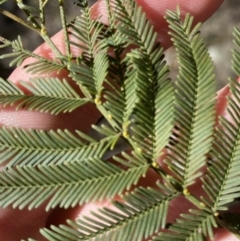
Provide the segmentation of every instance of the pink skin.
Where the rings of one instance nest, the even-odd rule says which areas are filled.
[[[56,224],[61,223],[67,218],[75,218],[75,217],[88,214],[90,209],[92,210],[104,204],[109,206],[108,202],[90,204],[64,211],[59,209],[55,209],[48,213],[44,212],[44,205],[37,209],[30,211],[24,210],[20,211],[9,208],[4,209],[0,209],[0,240],[13,241],[24,239],[31,237],[43,241],[38,231],[41,227],[49,226],[52,223]],[[15,126],[27,128],[50,129],[63,128],[80,129],[87,132],[90,128],[89,123],[94,123],[100,115],[93,106],[90,105],[72,113],[58,116],[50,116],[52,115],[23,111],[17,112],[10,108],[1,108],[0,113],[0,123],[5,126]],[[170,0],[135,0],[142,6],[148,17],[154,25],[159,34],[159,38],[166,49],[172,44],[167,36],[167,25],[163,17],[167,9],[176,9],[176,5],[179,4],[183,12],[191,12],[195,17],[195,21],[203,21],[213,14],[216,9],[220,6],[223,0]],[[217,115],[222,115],[225,113],[226,101],[226,97],[229,93],[229,89],[226,87],[218,93]],[[102,20],[106,22],[106,11],[104,1],[101,1],[94,5],[92,12],[93,17],[102,16]],[[234,236],[223,230],[216,230],[215,235],[215,241],[238,241]],[[22,68],[17,68],[9,78],[16,83],[20,80],[28,80],[30,76],[24,72]],[[52,54],[48,47],[44,44],[35,51],[43,56],[51,58]],[[190,207],[188,203],[181,202],[181,205],[172,205],[172,208],[176,214]],[[59,33],[52,38],[57,45],[62,51],[63,49],[62,33]],[[141,180],[141,185],[147,186],[154,185],[155,181],[153,177],[154,174],[149,172],[151,182],[145,179]],[[62,72],[59,77],[66,78],[66,72]],[[195,186],[194,189],[196,193],[200,190],[200,186]],[[78,49],[72,50],[77,54]],[[174,218],[173,215],[170,219]]]

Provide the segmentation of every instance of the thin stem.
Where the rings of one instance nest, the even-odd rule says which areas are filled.
[[[62,58],[62,54],[61,53],[57,47],[53,42],[49,36],[48,36],[45,23],[45,5],[47,4],[48,0],[42,1],[44,0],[40,0],[39,3],[40,13],[41,29],[40,34],[41,36],[44,40],[49,46],[53,52],[55,56],[56,57],[60,59]]]
[[[23,4],[22,0],[16,0],[18,7],[25,13],[28,18],[28,19],[32,24],[34,27],[39,28],[40,28],[40,26],[38,22],[38,21],[35,20],[35,16],[32,13],[36,12],[37,10],[30,6]]]
[[[6,10],[0,8],[0,13],[9,18],[19,23],[24,26],[33,30],[40,34],[41,29],[38,28],[33,26],[27,22],[22,19],[11,13]]]
[[[48,1],[43,2],[43,0],[40,0],[39,3],[40,14],[40,18],[41,24],[45,26],[45,9],[44,8],[47,2]]]
[[[69,41],[69,37],[67,27],[67,23],[64,9],[64,5],[63,0],[59,0],[59,6],[61,21],[63,29],[64,35],[64,40],[66,51],[66,55],[67,53],[68,58],[71,58],[71,54]]]

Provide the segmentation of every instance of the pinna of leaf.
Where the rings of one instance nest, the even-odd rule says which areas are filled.
[[[229,81],[231,96],[228,101],[228,112],[232,118],[231,122],[223,117],[219,117],[219,126],[215,127],[215,98],[216,94],[214,68],[212,61],[200,36],[199,24],[193,27],[193,18],[189,13],[183,19],[179,8],[175,11],[167,11],[166,17],[179,62],[179,73],[175,86],[168,76],[169,70],[164,58],[163,49],[157,41],[157,35],[141,8],[132,0],[107,0],[109,26],[102,24],[99,19],[92,19],[87,1],[79,1],[75,4],[81,8],[81,15],[70,24],[66,23],[63,2],[58,3],[65,38],[66,50],[64,54],[59,51],[46,32],[45,19],[45,9],[47,1],[39,0],[39,11],[19,1],[19,6],[27,16],[27,21],[21,20],[24,25],[38,32],[50,47],[55,56],[52,60],[46,59],[25,49],[20,37],[12,42],[1,37],[1,48],[12,47],[11,53],[1,55],[1,58],[13,58],[10,64],[20,66],[29,56],[37,60],[31,64],[27,65],[25,69],[36,76],[27,83],[22,81],[19,86],[7,80],[0,79],[0,102],[4,107],[15,106],[17,110],[22,108],[35,111],[47,112],[55,115],[72,111],[86,104],[94,104],[101,114],[108,121],[108,125],[93,125],[93,130],[100,134],[100,138],[93,137],[78,130],[74,132],[67,130],[30,130],[1,127],[0,132],[1,164],[5,166],[0,174],[0,207],[26,208],[33,209],[47,201],[46,211],[56,207],[68,208],[90,202],[114,198],[117,194],[122,197],[123,202],[113,201],[113,209],[102,208],[92,213],[93,217],[84,217],[75,221],[67,221],[67,225],[53,226],[39,230],[42,236],[51,241],[74,240],[93,240],[138,241],[144,239],[160,241],[214,240],[213,229],[220,226],[239,235],[239,214],[228,211],[230,206],[240,195],[240,188],[238,174],[240,170],[240,114],[240,85],[234,78]],[[180,197],[186,199],[195,207],[182,213],[180,217],[168,224],[171,202]],[[159,177],[154,188],[140,186],[129,192],[125,192],[136,185],[149,169],[155,170]],[[40,77],[42,73],[57,71],[67,69],[71,78],[81,90],[81,94],[64,79]],[[117,152],[105,161],[109,149],[114,150],[121,139],[125,140],[131,148],[131,153],[123,151],[120,156]],[[201,178],[205,195],[200,197],[191,192],[191,187]],[[240,73],[239,59],[240,55],[238,50],[233,50],[233,67],[238,77]],[[236,28],[234,32],[236,48],[240,48],[240,32]],[[71,56],[71,46],[83,49],[79,56]],[[178,134],[176,142],[172,143],[175,122]],[[207,166],[208,157],[212,160],[204,175],[201,170]],[[161,166],[158,161],[160,155],[166,165]],[[0,11],[6,15],[12,17],[7,11]],[[21,87],[27,90],[30,94],[26,94]]]

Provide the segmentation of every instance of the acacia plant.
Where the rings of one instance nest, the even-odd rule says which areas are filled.
[[[240,197],[240,102],[240,84],[234,79],[229,80],[231,94],[228,100],[228,110],[231,120],[221,117],[215,118],[216,83],[213,64],[200,35],[200,23],[193,27],[193,17],[189,14],[182,18],[180,8],[175,11],[167,11],[166,16],[173,42],[176,49],[179,66],[179,74],[174,82],[168,77],[169,69],[164,58],[164,51],[157,39],[157,35],[140,7],[132,0],[106,0],[109,25],[102,24],[101,19],[92,19],[87,0],[80,0],[75,3],[81,10],[81,15],[68,24],[66,20],[64,6],[64,1],[59,1],[59,8],[65,40],[65,49],[64,53],[59,50],[46,32],[45,10],[48,0],[39,0],[39,8],[29,6],[18,0],[17,3],[27,17],[22,19],[1,8],[0,12],[38,33],[50,47],[54,55],[53,59],[47,59],[28,50],[24,47],[20,37],[13,41],[0,37],[1,48],[10,47],[12,52],[0,55],[2,59],[11,57],[10,66],[20,66],[28,57],[36,60],[30,64],[26,64],[23,68],[34,76],[28,82],[22,81],[17,85],[8,80],[0,79],[0,102],[3,107],[13,106],[18,110],[40,111],[55,115],[73,111],[86,104],[95,105],[99,112],[107,121],[108,125],[92,125],[92,131],[100,134],[98,138],[78,130],[42,130],[0,127],[0,162],[3,167],[0,176],[0,207],[5,207],[34,209],[47,202],[46,211],[57,207],[66,208],[106,199],[112,199],[113,208],[102,208],[92,213],[92,217],[83,217],[77,220],[68,220],[66,224],[40,229],[41,234],[49,241],[91,240],[132,241],[150,240],[161,241],[196,241],[214,239],[213,230],[216,226],[225,228],[238,235],[240,219],[239,214],[230,212],[228,207]],[[193,205],[192,210],[187,210],[174,220],[170,220],[171,211],[169,205],[180,197]],[[158,179],[154,187],[135,186],[150,168],[158,174]],[[233,50],[233,66],[236,76],[240,76],[240,54],[238,50]],[[123,138],[129,149],[109,156],[109,150],[115,150],[117,145]],[[193,186],[200,179],[202,183],[202,196],[197,196],[191,191]],[[64,70],[68,72],[75,85],[70,85],[67,80],[58,78],[58,73]],[[240,30],[234,28],[235,46],[240,48]],[[76,56],[72,52],[72,46],[81,49],[81,54]],[[56,77],[52,78],[42,77],[42,74],[55,72]],[[117,194],[122,200],[114,200]],[[5,0],[1,0],[0,5],[4,6]]]

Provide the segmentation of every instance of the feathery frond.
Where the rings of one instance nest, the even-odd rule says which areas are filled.
[[[20,66],[35,77],[26,82],[20,80],[17,84],[0,78],[0,103],[3,108],[11,106],[19,110],[47,112],[56,115],[73,111],[89,102],[94,105],[108,123],[101,125],[92,123],[92,128],[88,134],[79,131],[71,132],[67,130],[38,130],[0,127],[0,134],[0,207],[26,208],[31,209],[36,208],[45,203],[47,209],[76,207],[83,204],[121,197],[123,201],[113,201],[113,208],[102,208],[79,220],[67,221],[67,225],[53,226],[41,230],[41,234],[49,241],[140,241],[144,240],[165,241],[204,241],[214,239],[213,228],[221,226],[239,236],[239,215],[228,211],[230,203],[240,198],[239,176],[240,168],[240,85],[237,80],[230,80],[231,95],[228,101],[228,113],[231,119],[219,118],[219,126],[214,128],[215,122],[215,78],[213,64],[200,36],[200,23],[193,27],[193,17],[189,14],[182,18],[179,7],[176,12],[168,11],[166,18],[171,30],[170,34],[177,51],[177,57],[179,64],[179,75],[175,86],[168,77],[169,69],[164,58],[164,50],[158,42],[157,34],[142,9],[135,0],[105,0],[108,14],[108,25],[102,23],[101,17],[94,19],[87,0],[77,0],[75,4],[81,8],[81,16],[75,18],[71,23],[67,23],[63,1],[59,1],[58,5],[63,32],[63,49],[58,48],[48,34],[45,15],[48,0],[39,0],[37,8],[20,0],[16,3],[27,18],[21,18],[2,9],[2,4],[7,0],[0,0],[0,12],[38,33],[44,39],[53,57],[49,60],[24,48],[20,37],[12,42],[0,36],[1,48],[10,47],[12,52],[1,55],[0,58],[12,58],[10,66]],[[180,217],[168,224],[172,216],[170,205],[178,196],[195,207],[178,214]],[[207,195],[200,197],[197,191],[192,192],[190,187],[201,177],[200,169],[209,165],[206,175],[202,177],[203,187]],[[233,68],[240,77],[240,50],[233,50]],[[131,191],[143,177],[147,177],[154,186],[148,188],[140,186]],[[63,68],[74,81],[73,86],[64,79],[60,79],[60,72]],[[240,30],[234,29],[235,43],[240,49]],[[128,152],[117,150],[122,139],[127,143]],[[57,78],[40,77],[44,73],[59,74]],[[169,169],[160,163],[163,158]]]
[[[15,208],[17,207],[21,209],[27,206],[30,209],[35,208],[39,206],[48,199],[46,210],[54,208],[58,205],[65,208],[72,207],[88,202],[92,202],[104,199],[105,198],[111,198],[118,194],[121,194],[125,189],[129,190],[132,185],[137,183],[140,178],[144,176],[150,165],[143,161],[134,164],[131,168],[124,170],[108,162],[103,161],[97,158],[92,158],[86,162],[76,162],[72,163],[66,162],[56,165],[38,165],[36,168],[31,166],[17,166],[14,168],[9,167],[0,173],[0,204],[3,208],[11,205]]]
[[[5,40],[7,39],[0,38],[0,42],[2,42],[2,45],[0,45],[0,48],[4,48],[10,46],[12,49],[12,53],[8,53],[6,54],[0,55],[0,59],[10,58],[14,58],[12,59],[9,65],[12,66],[19,66],[28,58],[32,58],[36,60],[32,63],[25,66],[26,71],[30,72],[34,74],[40,74],[45,73],[43,74],[49,73],[54,71],[59,72],[66,67],[65,66],[64,64],[58,61],[44,58],[24,48],[22,42],[20,35],[17,40],[11,41]]]
[[[83,57],[85,61],[89,61],[90,64],[93,59],[93,57],[95,53],[94,51],[96,48],[96,43],[101,39],[103,39],[102,32],[105,26],[105,25],[101,23],[100,19],[95,20],[91,18],[91,11],[87,3],[79,5],[79,3],[78,2],[82,2],[84,1],[79,1],[77,2],[76,3],[77,5],[82,8],[81,11],[81,16],[76,17],[69,25],[69,33],[71,37],[70,44],[77,47],[81,50],[82,50],[84,54],[82,57]]]
[[[20,86],[17,86],[13,83],[9,81],[6,81],[0,78],[0,100],[4,107],[9,106],[15,105],[17,110],[23,108],[29,110],[33,110],[43,112],[48,112],[55,115],[62,113],[71,112],[81,106],[90,101],[85,98],[81,98],[77,92],[73,89],[65,79],[61,80],[56,78],[38,78],[30,79],[30,82],[20,81]],[[25,88],[33,94],[27,95],[19,88],[24,87]]]
[[[113,123],[112,126],[114,126],[117,130],[121,130],[122,128],[122,122],[124,109],[125,105],[124,98],[124,94],[121,90],[121,85],[115,86],[108,82],[111,86],[111,89],[108,89],[104,90],[104,94],[103,96],[105,99],[105,103],[104,101],[103,106],[107,114],[105,116],[108,121]]]
[[[159,183],[157,183],[158,188],[155,189],[151,188],[137,188],[134,192],[127,194],[123,197],[124,202],[113,202],[113,208],[104,208],[91,213],[92,217],[83,217],[76,222],[68,221],[69,226],[61,225],[59,227],[53,226],[49,229],[42,229],[41,232],[44,237],[52,241],[69,240],[86,240],[91,241],[96,240],[100,241],[109,240],[119,241],[126,240],[136,241],[148,238],[157,231],[161,227],[165,227],[166,220],[169,202],[178,195],[174,190],[168,189]]]
[[[39,164],[44,165],[54,165],[71,162],[87,162],[93,158],[102,158],[106,150],[116,142],[116,139],[120,136],[117,133],[110,135],[97,141],[83,133],[76,131],[76,136],[67,130],[50,131],[36,130],[26,130],[18,128],[12,128],[8,129],[4,127],[0,129],[0,162],[8,166],[13,166],[17,165],[22,166],[38,166]]]
[[[157,33],[155,32],[153,27],[147,19],[146,14],[142,11],[142,7],[139,7],[135,1],[127,0],[112,0],[111,3],[114,10],[114,17],[118,23],[117,30],[118,28],[117,38],[121,39],[121,38],[125,39],[126,45],[133,44],[142,48],[143,51],[148,54],[151,54],[156,44]]]
[[[177,57],[180,65],[179,69],[179,73],[176,90],[176,122],[179,129],[179,135],[182,137],[178,139],[178,144],[170,148],[169,156],[167,162],[170,168],[178,177],[184,188],[194,183],[197,177],[201,175],[198,171],[206,162],[206,155],[209,151],[211,147],[214,123],[215,119],[214,115],[215,111],[214,101],[215,93],[215,79],[213,63],[199,35],[199,24],[192,29],[193,17],[187,14],[184,20],[181,20],[180,11],[175,12],[168,11],[166,18],[172,30],[170,34],[177,51]]]
[[[155,241],[193,241],[191,240],[197,241],[201,241],[206,240],[207,237],[213,238],[213,228],[218,226],[211,212],[210,210],[210,212],[206,210],[205,211],[201,210],[190,210],[190,214],[182,214],[180,219],[176,219],[176,223],[170,226],[169,231],[172,231],[168,233],[158,233],[160,234],[152,239]]]
[[[125,113],[123,119],[123,132],[126,138],[127,137],[132,135],[133,147],[135,142],[136,149],[142,149],[147,156],[154,162],[159,157],[169,138],[173,124],[173,118],[174,92],[172,84],[167,78],[166,80],[167,69],[164,62],[160,66],[155,76],[149,76],[147,71],[141,71],[145,68],[143,66],[149,63],[149,58],[142,54],[137,50],[135,50],[127,55],[130,64],[129,69],[131,70],[127,74],[127,78],[125,82],[125,88],[126,102]],[[151,64],[148,68],[152,68]]]
[[[236,199],[240,197],[240,187],[238,182],[239,178],[240,166],[240,118],[239,114],[240,112],[240,83],[236,80],[230,80],[230,89],[231,95],[228,100],[228,106],[227,113],[231,116],[231,120],[228,120],[223,117],[219,118],[220,126],[216,128],[215,139],[211,153],[211,165],[208,169],[208,175],[203,180],[204,184],[204,188],[208,194],[211,200],[211,205],[214,212],[216,212],[227,209],[227,205]],[[233,50],[233,69],[235,69],[237,75],[240,74],[239,65],[240,52],[237,50]],[[234,33],[235,37],[235,42],[238,48],[240,48],[240,33],[238,29],[235,29]]]
[[[101,86],[106,76],[108,66],[107,62],[108,62],[106,50],[106,42],[103,38],[104,36],[102,32],[105,26],[101,23],[99,19],[95,20],[91,18],[90,9],[87,5],[82,5],[82,13],[81,17],[77,17],[70,26],[70,34],[73,40],[70,41],[70,44],[78,47],[82,50],[81,54],[77,56],[77,63],[70,63],[68,67],[70,71],[70,76],[78,83],[88,90],[89,95],[97,95],[102,86]],[[81,68],[79,68],[81,64]]]
[[[113,9],[113,17],[116,24],[117,31],[114,36],[117,43],[120,38],[126,39],[126,44],[133,43],[137,48],[129,52],[123,62],[126,62],[126,79],[124,83],[125,107],[123,118],[123,135],[131,142],[136,149],[141,149],[154,160],[159,157],[169,138],[171,130],[173,126],[173,113],[174,95],[173,86],[168,78],[167,80],[168,68],[163,60],[163,51],[156,42],[157,36],[142,10],[134,1],[124,0],[115,0],[111,2]],[[158,119],[160,114],[164,120],[164,124]],[[164,96],[163,93],[169,94]],[[149,71],[141,71],[146,69]],[[164,103],[160,100],[164,99]]]

